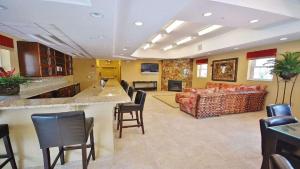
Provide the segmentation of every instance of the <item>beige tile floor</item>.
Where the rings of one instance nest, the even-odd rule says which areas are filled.
[[[145,135],[141,135],[141,129],[137,128],[124,129],[122,140],[117,138],[117,130],[115,130],[116,134],[116,151],[114,157],[107,157],[90,162],[89,169],[259,169],[261,164],[259,119],[265,116],[265,112],[257,112],[232,115],[203,119],[196,119],[191,116],[169,106],[152,97],[153,93],[149,92],[147,97],[144,114],[145,128]],[[81,162],[74,162],[66,164],[62,167],[58,165],[57,168],[64,169],[81,169]]]

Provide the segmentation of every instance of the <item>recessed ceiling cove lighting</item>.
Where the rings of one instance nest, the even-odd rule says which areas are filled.
[[[175,20],[173,23],[168,26],[165,30],[167,33],[170,33],[184,23],[184,21],[179,20]]]
[[[181,40],[176,42],[177,45],[180,45],[188,42],[192,40],[192,37],[190,36],[188,37],[187,37]]]
[[[162,49],[165,51],[172,49],[174,46],[172,45],[170,45],[165,47]]]
[[[149,48],[150,48],[150,44],[148,43],[144,45],[143,49],[145,50]]]
[[[121,49],[124,51],[125,51],[129,50],[126,48]]]
[[[288,38],[284,37],[279,39],[282,41],[288,40]]]
[[[212,13],[210,12],[205,12],[207,13],[203,13],[203,16],[207,17],[212,15]]]
[[[0,10],[6,10],[8,8],[6,6],[0,5]]]
[[[249,23],[256,23],[260,21],[257,19],[253,19],[255,20],[250,20]]]
[[[154,43],[158,42],[162,37],[162,34],[159,34],[153,38],[151,42]]]
[[[134,24],[137,26],[142,26],[143,24],[144,23],[140,21],[136,21]]]
[[[91,16],[95,18],[102,18],[105,16],[101,13],[97,12],[91,12],[90,15]]]
[[[238,50],[240,48],[236,47],[235,46],[234,50]]]
[[[210,26],[198,32],[198,35],[201,36],[203,35],[211,32],[221,28],[224,26],[221,25],[214,25]]]

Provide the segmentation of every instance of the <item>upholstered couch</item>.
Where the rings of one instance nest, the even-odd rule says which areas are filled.
[[[263,109],[264,102],[266,94],[266,87],[262,85],[254,85],[250,86],[233,84],[219,83],[208,82],[206,88],[202,89],[188,88],[183,91],[185,92],[177,93],[175,98],[179,105],[181,110],[197,118],[201,118],[237,113],[250,112],[259,111]]]

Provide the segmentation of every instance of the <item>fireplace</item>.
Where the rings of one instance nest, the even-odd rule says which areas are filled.
[[[181,93],[182,89],[182,81],[180,80],[168,80],[168,91],[180,91]]]

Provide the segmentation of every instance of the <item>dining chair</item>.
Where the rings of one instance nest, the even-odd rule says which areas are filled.
[[[9,129],[8,124],[0,124],[0,138],[3,139],[4,144],[6,152],[6,154],[2,154],[0,155],[0,159],[6,159],[0,164],[0,168],[2,168],[9,162],[10,162],[12,169],[17,169],[17,167],[13,151],[10,140],[9,133]]]
[[[294,169],[294,168],[288,160],[284,157],[278,154],[275,154],[271,156],[270,159],[270,169]]]
[[[292,116],[292,112],[291,108],[289,104],[272,104],[267,106],[266,105],[267,115],[268,117],[281,116]]]

